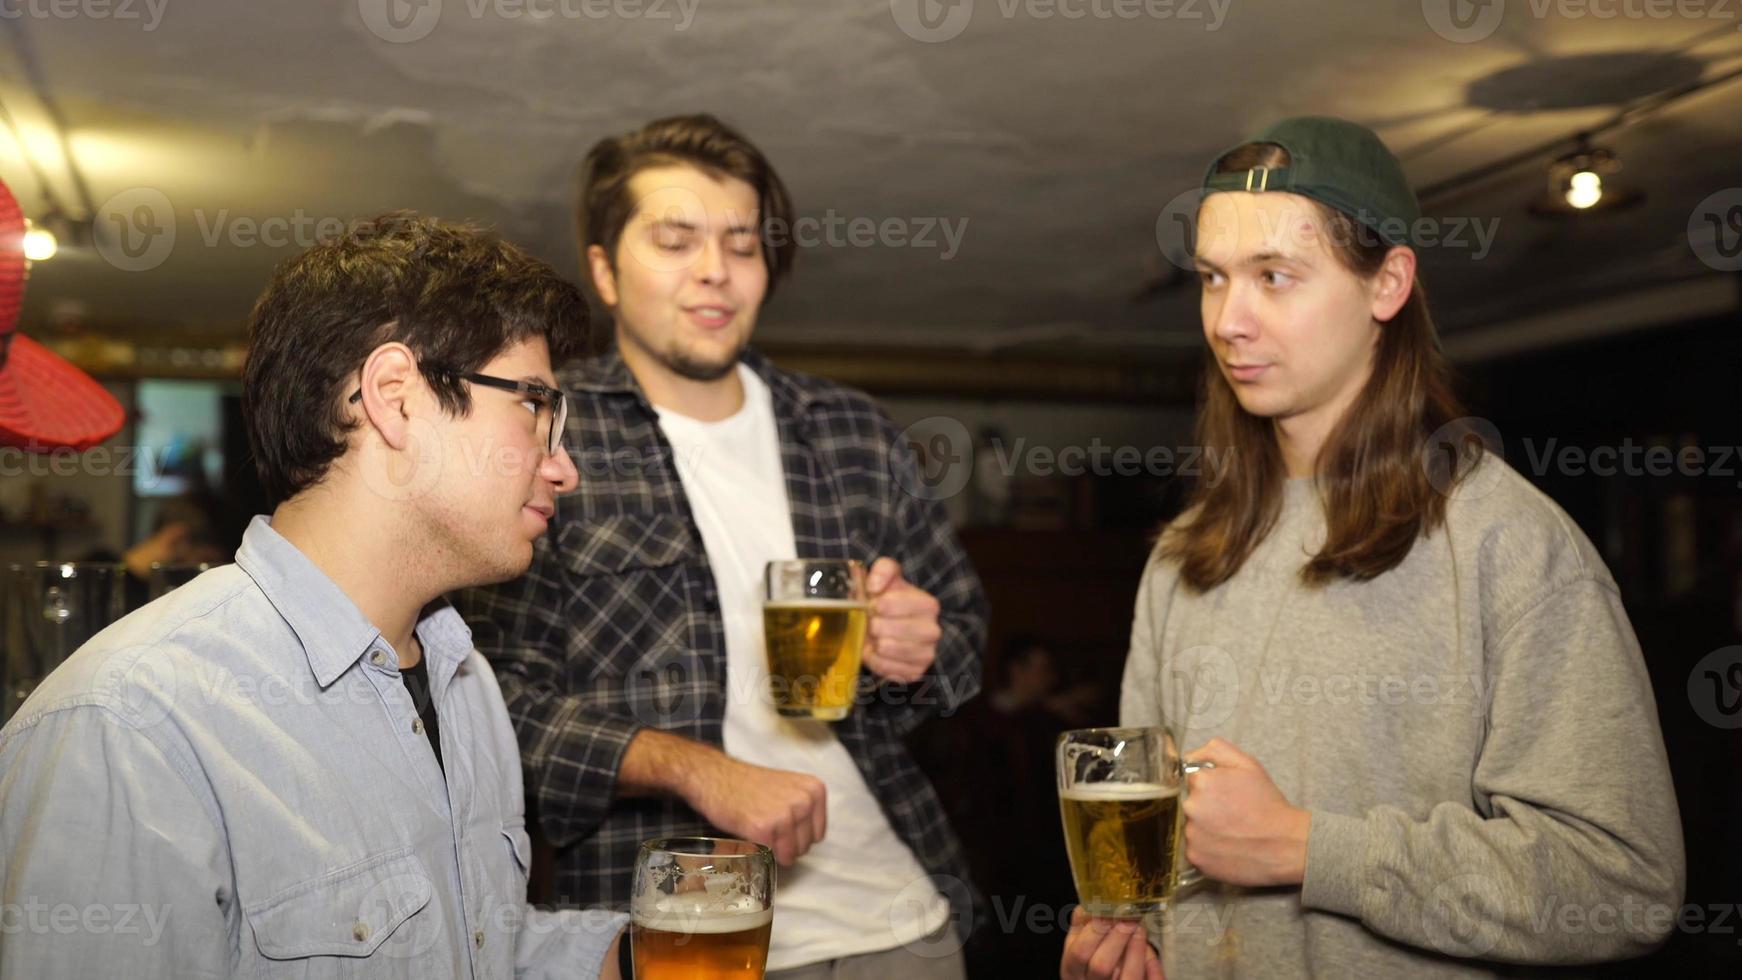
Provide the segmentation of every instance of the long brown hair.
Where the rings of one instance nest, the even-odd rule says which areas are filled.
[[[1319,452],[1316,480],[1324,499],[1328,534],[1322,547],[1300,570],[1304,581],[1318,586],[1339,578],[1368,581],[1401,563],[1417,539],[1443,524],[1448,492],[1480,455],[1480,446],[1461,422],[1464,412],[1452,389],[1449,369],[1439,349],[1423,286],[1418,277],[1403,308],[1381,327],[1370,378]],[[1246,412],[1212,358],[1207,362],[1196,431],[1207,457],[1223,461],[1197,481],[1186,514],[1162,534],[1162,555],[1180,561],[1182,579],[1195,590],[1208,590],[1232,577],[1274,526],[1279,515],[1285,472],[1272,421]],[[1315,201],[1334,253],[1346,269],[1369,280],[1381,269],[1390,245],[1343,214]],[[1291,163],[1287,151],[1274,144],[1253,143],[1232,150],[1217,165],[1218,172],[1240,172],[1255,166],[1281,168]]]

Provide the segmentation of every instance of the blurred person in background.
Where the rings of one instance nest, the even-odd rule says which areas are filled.
[[[158,504],[150,534],[120,554],[108,549],[97,549],[81,557],[82,562],[118,562],[125,567],[126,608],[131,612],[149,601],[153,566],[179,567],[217,564],[227,562],[241,542],[240,529],[234,528],[231,508],[224,499],[208,491],[198,491],[164,499]]]

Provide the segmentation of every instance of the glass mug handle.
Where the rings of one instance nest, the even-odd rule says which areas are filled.
[[[1187,864],[1177,876],[1175,885],[1176,889],[1195,885],[1205,880],[1204,875],[1196,868]],[[1216,769],[1215,763],[1208,761],[1187,761],[1182,764],[1183,775],[1189,776],[1203,770]],[[1183,841],[1180,848],[1181,859],[1183,864]],[[1183,778],[1182,780],[1182,797],[1183,795]]]

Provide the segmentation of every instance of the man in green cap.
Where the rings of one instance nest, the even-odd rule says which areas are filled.
[[[1649,681],[1615,584],[1596,550],[1561,509],[1481,444],[1453,394],[1416,269],[1415,237],[1429,229],[1396,159],[1371,131],[1339,119],[1290,118],[1217,157],[1206,176],[1195,247],[1210,360],[1197,438],[1229,461],[1164,531],[1141,582],[1122,694],[1122,724],[1167,726],[1206,768],[1187,778],[1183,857],[1206,877],[1143,927],[1075,915],[1060,969],[1064,978],[1224,976],[1482,976],[1512,964],[1592,963],[1647,953],[1671,931],[1686,877],[1680,823]]]

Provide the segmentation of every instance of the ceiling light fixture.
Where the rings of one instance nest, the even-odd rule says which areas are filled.
[[[59,247],[57,238],[50,229],[32,223],[26,220],[26,229],[22,237],[22,248],[25,258],[32,262],[42,262],[54,257]]]
[[[1529,208],[1532,213],[1545,218],[1565,218],[1570,216],[1618,210],[1637,203],[1643,199],[1643,193],[1615,181],[1614,176],[1622,167],[1613,150],[1592,144],[1588,133],[1580,133],[1575,137],[1573,149],[1552,160],[1547,169],[1546,193],[1530,202]]]
[[[1558,194],[1568,207],[1582,211],[1598,206],[1605,198],[1603,175],[1619,171],[1619,164],[1611,151],[1591,145],[1587,136],[1581,134],[1577,139],[1577,146],[1574,151],[1557,159],[1550,167],[1551,193]]]

